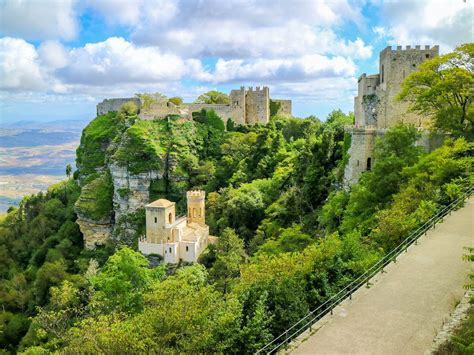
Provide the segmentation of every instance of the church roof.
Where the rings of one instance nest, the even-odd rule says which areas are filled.
[[[175,203],[170,201],[166,199],[158,199],[147,205],[145,206],[148,207],[159,207],[164,208],[169,207],[175,204]]]

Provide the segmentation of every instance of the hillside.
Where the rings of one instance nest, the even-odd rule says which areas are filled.
[[[227,124],[212,110],[203,110],[188,117],[169,115],[163,118],[140,119],[133,103],[124,103],[118,111],[97,116],[84,128],[76,155],[76,170],[70,178],[49,188],[47,192],[26,197],[0,221],[0,301],[3,307],[0,317],[0,347],[6,351],[45,354],[52,352],[79,353],[254,353],[366,271],[439,210],[461,196],[466,188],[473,185],[474,145],[472,141],[472,105],[456,107],[449,103],[450,95],[471,103],[470,91],[452,92],[452,87],[440,85],[446,81],[472,87],[472,70],[443,64],[454,58],[472,58],[472,45],[466,45],[459,50],[458,57],[447,55],[428,60],[404,82],[403,92],[426,119],[433,121],[433,131],[444,134],[444,142],[436,149],[426,150],[421,142],[423,131],[410,124],[397,122],[377,137],[370,148],[370,162],[351,186],[344,185],[344,170],[350,160],[351,135],[344,126],[354,124],[354,116],[335,109],[323,123],[314,117],[300,119],[284,114],[272,114],[267,124],[239,125]],[[137,241],[144,233],[145,220],[144,205],[158,198],[165,198],[176,202],[177,216],[185,212],[185,191],[198,188],[206,192],[206,220],[212,235],[220,237],[217,244],[209,246],[195,263],[164,264],[156,254],[146,257],[137,251]],[[436,96],[439,101],[420,103],[429,94]],[[425,82],[421,90],[416,80]]]

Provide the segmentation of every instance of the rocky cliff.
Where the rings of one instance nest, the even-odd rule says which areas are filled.
[[[193,178],[199,169],[199,160],[206,151],[206,138],[210,133],[199,123],[174,117],[144,121],[138,118],[135,113],[125,112],[111,112],[97,117],[84,129],[77,153],[77,166],[76,179],[81,185],[81,195],[76,204],[75,209],[78,216],[77,222],[84,236],[86,247],[91,249],[110,242],[135,246],[139,237],[144,233],[145,218],[144,205],[157,198],[164,197],[177,201],[178,213],[184,206],[185,190],[196,185],[197,180]]]

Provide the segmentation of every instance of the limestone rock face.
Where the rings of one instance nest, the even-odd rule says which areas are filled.
[[[110,168],[114,189],[113,201],[114,205],[115,219],[119,220],[121,216],[133,212],[149,203],[149,188],[152,180],[163,178],[161,172],[153,171],[134,175],[129,172],[126,167],[121,167],[111,163]]]
[[[107,240],[111,237],[112,227],[111,222],[101,221],[93,221],[86,219],[82,217],[78,217],[76,221],[84,237],[84,245],[86,249],[95,249],[96,246],[105,244]]]

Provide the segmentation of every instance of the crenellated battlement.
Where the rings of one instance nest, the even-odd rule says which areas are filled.
[[[191,200],[200,200],[205,199],[205,191],[199,190],[190,190],[192,191],[187,191],[187,197],[188,201]]]
[[[393,52],[414,51],[434,51],[439,52],[439,45],[435,45],[431,47],[428,45],[422,46],[424,47],[423,49],[421,45],[415,45],[413,48],[411,45],[407,45],[404,47],[399,45],[392,49],[392,46],[387,46],[387,47],[383,49],[381,53],[388,52]]]

